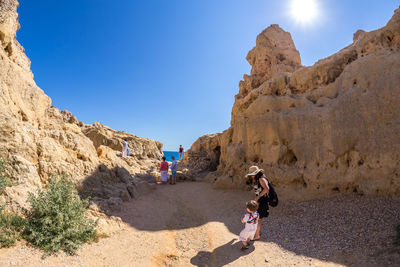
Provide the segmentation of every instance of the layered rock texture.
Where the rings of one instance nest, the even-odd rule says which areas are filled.
[[[60,111],[51,105],[51,100],[34,82],[29,60],[26,56],[22,47],[16,40],[16,33],[19,28],[17,9],[18,4],[16,0],[0,0],[0,153],[9,163],[7,173],[14,182],[14,186],[8,187],[0,198],[0,204],[7,203],[7,207],[15,212],[24,212],[28,207],[27,200],[28,192],[34,192],[45,185],[51,176],[65,174],[74,179],[82,195],[94,197],[97,204],[105,210],[117,208],[122,201],[126,201],[143,192],[148,191],[151,186],[142,179],[135,178],[135,175],[141,175],[151,172],[162,156],[162,143],[113,130],[98,123],[87,125],[78,121],[69,111]],[[124,158],[120,157],[123,140],[128,141],[132,155]]]
[[[252,66],[251,75],[245,75],[244,80],[239,83],[239,90],[232,110],[231,127],[222,133],[202,137],[196,141],[185,155],[185,165],[193,173],[212,171],[207,177],[215,183],[215,187],[243,187],[244,177],[249,166],[257,165],[264,169],[267,175],[276,186],[281,197],[291,199],[307,199],[347,192],[355,192],[366,194],[400,195],[400,9],[397,9],[394,15],[384,28],[370,32],[358,31],[354,36],[354,42],[334,55],[319,61],[310,67],[301,66],[300,57],[290,35],[276,25],[270,26],[257,37],[256,47],[249,52],[247,59]]]

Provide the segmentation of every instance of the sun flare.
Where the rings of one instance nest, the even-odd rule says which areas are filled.
[[[314,22],[318,15],[318,8],[317,1],[315,0],[291,0],[290,9],[290,13],[291,15],[297,23],[304,25]]]

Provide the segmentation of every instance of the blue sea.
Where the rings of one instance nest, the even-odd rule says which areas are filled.
[[[165,158],[166,156],[166,161],[172,161],[171,157],[174,156],[176,160],[179,160],[179,153],[175,151],[163,151]],[[183,155],[184,157],[184,154]]]

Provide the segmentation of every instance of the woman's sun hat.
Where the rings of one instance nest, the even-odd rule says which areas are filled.
[[[264,172],[264,170],[259,168],[258,166],[251,166],[249,169],[249,173],[245,176],[253,176],[259,173],[260,172]]]

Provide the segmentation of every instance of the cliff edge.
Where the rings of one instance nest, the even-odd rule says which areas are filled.
[[[96,203],[92,205],[92,211],[99,211],[98,206],[104,211],[117,208],[123,201],[127,201],[141,193],[149,189],[149,185],[143,180],[134,176],[150,173],[162,156],[162,143],[123,132],[116,131],[99,123],[87,125],[79,121],[69,111],[61,111],[51,105],[51,100],[34,82],[29,60],[26,56],[23,48],[16,39],[16,33],[19,28],[17,8],[19,3],[15,0],[0,0],[0,141],[0,155],[6,159],[8,163],[6,173],[13,181],[14,185],[5,189],[4,193],[0,198],[0,205],[7,204],[7,208],[16,213],[24,213],[29,207],[27,201],[28,193],[43,187],[52,175],[60,175],[65,174],[74,179],[82,195],[91,197]],[[131,151],[131,156],[122,158],[120,152],[124,140],[128,141]]]
[[[335,54],[319,61],[310,67],[301,66],[300,57],[289,33],[284,31],[277,25],[270,26],[257,37],[256,47],[249,52],[247,59],[252,67],[250,75],[244,75],[244,80],[239,83],[239,90],[232,110],[231,127],[222,133],[202,137],[194,143],[185,156],[185,166],[193,173],[211,172],[207,178],[212,181],[217,188],[239,188],[244,186],[244,177],[250,165],[257,165],[264,169],[267,175],[278,189],[280,196],[287,199],[308,199],[348,192],[355,192],[363,194],[400,195],[400,9],[397,9],[387,25],[378,30],[367,32],[360,30],[355,33],[353,43]]]

